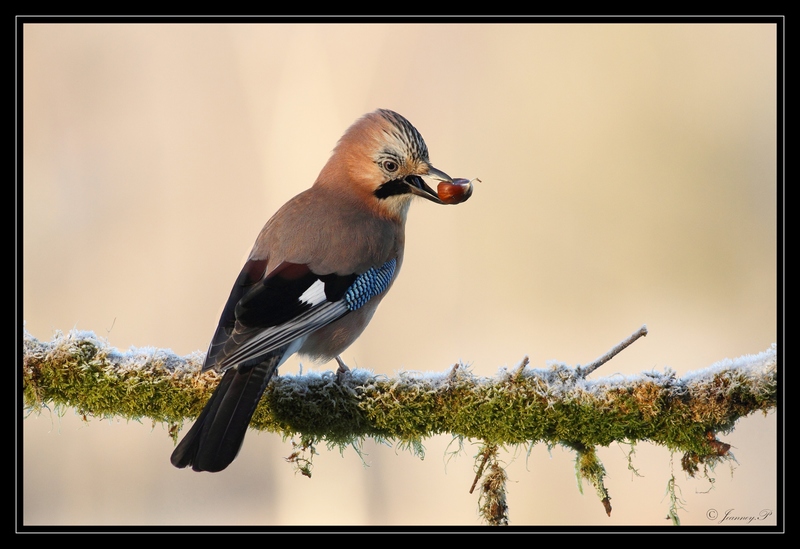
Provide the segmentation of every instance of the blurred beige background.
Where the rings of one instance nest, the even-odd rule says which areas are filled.
[[[23,319],[30,334],[48,341],[56,331],[91,330],[119,349],[153,346],[185,354],[206,348],[230,288],[261,226],[281,204],[310,185],[343,131],[361,114],[382,106],[402,113],[424,134],[435,165],[453,176],[482,179],[470,201],[455,208],[417,201],[410,212],[403,273],[362,338],[342,356],[351,365],[390,375],[400,370],[443,371],[460,359],[486,377],[529,356],[534,368],[553,360],[585,365],[645,323],[651,332],[592,377],[673,368],[680,376],[724,358],[762,352],[777,340],[776,28],[768,24],[31,24],[24,27],[23,160]],[[295,473],[284,460],[292,445],[275,434],[250,432],[238,459],[222,474],[198,474],[170,466],[171,440],[164,425],[93,419],[85,424],[71,410],[25,418],[23,425],[23,520],[26,525],[245,525],[290,526],[315,525],[479,525],[477,494],[469,495],[477,445],[448,460],[450,437],[429,439],[424,461],[399,448],[366,442],[363,461],[355,452],[319,449],[311,480]],[[775,413],[747,418],[722,439],[732,444],[737,464],[717,468],[713,481],[687,478],[680,470],[680,455],[645,443],[637,446],[630,471],[625,445],[600,448],[614,509],[609,519],[590,486],[577,490],[572,453],[557,448],[507,449],[510,520],[513,525],[667,526],[667,482],[674,472],[685,507],[679,514],[686,525],[716,526],[706,515],[713,509],[748,517],[768,509],[774,515],[756,524],[774,524],[777,510]],[[298,372],[296,358],[282,372]]]

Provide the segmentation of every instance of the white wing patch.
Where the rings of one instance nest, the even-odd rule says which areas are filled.
[[[324,282],[320,280],[317,280],[299,297],[299,301],[307,303],[313,307],[325,302],[327,299],[325,292],[325,286]]]

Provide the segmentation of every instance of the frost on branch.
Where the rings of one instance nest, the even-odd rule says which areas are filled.
[[[422,440],[440,433],[480,441],[488,446],[556,444],[576,450],[578,474],[593,484],[608,513],[611,509],[601,467],[593,449],[616,441],[630,443],[646,440],[684,454],[682,462],[687,472],[727,455],[729,447],[715,435],[731,431],[737,420],[753,412],[774,409],[777,401],[777,354],[775,345],[759,354],[724,360],[680,378],[671,370],[588,380],[586,371],[558,363],[542,369],[530,368],[525,360],[514,370],[501,369],[495,377],[477,377],[460,363],[443,372],[401,372],[391,378],[358,368],[344,374],[333,371],[274,377],[251,422],[251,428],[276,432],[286,437],[298,436],[310,448],[320,441],[334,446],[359,445],[366,437],[399,443],[422,452]],[[169,424],[174,437],[184,421],[197,416],[216,385],[218,376],[212,372],[200,373],[203,353],[180,357],[168,350],[136,347],[121,353],[90,332],[73,331],[44,344],[25,332],[23,343],[23,384],[25,405],[34,412],[45,406],[72,407],[85,416],[143,419]]]

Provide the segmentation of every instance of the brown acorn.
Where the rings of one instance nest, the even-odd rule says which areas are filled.
[[[461,178],[456,178],[451,182],[443,181],[438,184],[437,188],[437,192],[439,199],[446,204],[458,204],[466,201],[471,195],[473,191],[472,181]]]

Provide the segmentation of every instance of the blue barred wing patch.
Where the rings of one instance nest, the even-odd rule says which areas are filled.
[[[394,275],[397,260],[393,258],[378,268],[371,268],[357,277],[353,283],[344,294],[343,299],[348,310],[353,311],[357,310],[366,304],[369,300],[385,291],[388,287]]]

